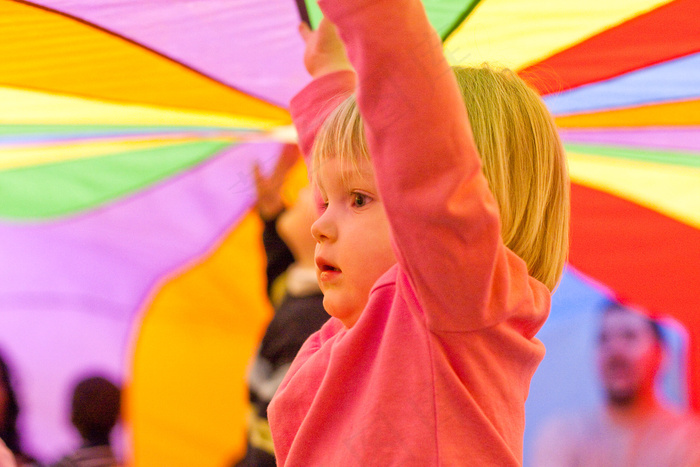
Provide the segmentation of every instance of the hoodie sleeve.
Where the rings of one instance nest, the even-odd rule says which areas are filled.
[[[335,108],[355,91],[355,74],[351,71],[339,71],[322,76],[312,81],[293,98],[290,105],[290,109],[294,123],[298,133],[299,144],[308,167],[315,137],[323,123]]]

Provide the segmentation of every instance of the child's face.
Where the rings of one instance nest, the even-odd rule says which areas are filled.
[[[368,300],[369,292],[375,281],[393,265],[396,261],[391,245],[389,224],[375,184],[371,163],[364,161],[359,163],[359,173],[347,168],[343,177],[341,173],[341,165],[336,157],[322,163],[316,175],[321,199],[320,216],[312,226],[312,233],[317,242],[315,254],[318,280],[324,295],[324,307],[329,314],[341,320],[348,329],[357,322]]]

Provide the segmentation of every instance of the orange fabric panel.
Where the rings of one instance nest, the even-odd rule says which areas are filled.
[[[250,214],[223,241],[211,254],[193,267],[170,279],[157,289],[135,334],[131,377],[126,394],[126,416],[132,440],[133,458],[129,464],[136,466],[223,466],[240,457],[244,451],[248,400],[245,378],[247,368],[271,315],[265,292],[264,254],[261,243],[262,227],[257,215]]]
[[[556,124],[563,128],[594,127],[661,126],[679,126],[700,125],[700,99],[688,101],[661,103],[659,104],[589,113],[556,117]]]
[[[290,123],[290,118],[286,110],[244,94],[126,39],[76,19],[29,5],[7,1],[0,1],[0,74],[3,85],[123,102],[242,115]]]

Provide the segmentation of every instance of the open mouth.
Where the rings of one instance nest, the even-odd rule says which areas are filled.
[[[321,277],[318,277],[322,280],[329,280],[334,277],[336,277],[336,273],[340,273],[342,271],[322,258],[316,258],[316,264]]]

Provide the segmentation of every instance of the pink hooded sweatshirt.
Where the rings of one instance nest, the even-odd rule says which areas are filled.
[[[325,15],[336,24],[358,76],[357,101],[363,117],[377,183],[390,225],[397,263],[378,280],[357,323],[350,330],[334,317],[304,344],[271,403],[268,414],[279,466],[504,466],[521,464],[524,427],[524,407],[532,375],[544,355],[544,346],[534,337],[548,316],[551,292],[528,274],[525,262],[502,244],[498,208],[483,174],[465,109],[455,78],[444,58],[440,39],[428,22],[420,0],[329,0],[320,2]],[[317,79],[292,100],[292,111],[303,152],[309,155],[315,134],[328,113],[354,89],[355,76],[350,72],[338,72]]]

